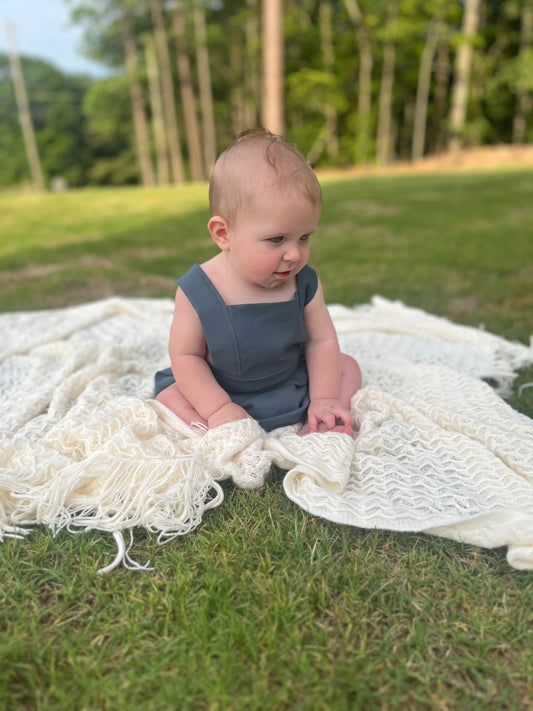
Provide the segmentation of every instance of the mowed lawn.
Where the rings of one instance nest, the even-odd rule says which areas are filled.
[[[510,569],[503,549],[490,551],[427,536],[348,528],[314,518],[288,501],[282,492],[280,472],[275,471],[265,487],[252,493],[225,486],[226,502],[208,514],[196,532],[160,548],[151,534],[140,532],[133,554],[139,562],[151,558],[155,572],[118,570],[103,578],[95,572],[113,557],[114,541],[102,533],[57,534],[39,528],[25,541],[6,540],[0,548],[0,709],[156,709],[226,710],[527,709],[533,696],[533,573]],[[374,293],[526,343],[533,330],[533,170],[491,171],[356,177],[334,174],[323,178],[324,210],[318,233],[312,237],[311,263],[319,271],[329,303],[366,304]],[[207,185],[193,185],[180,188],[86,190],[40,196],[11,192],[0,194],[0,311],[53,308],[111,296],[174,297],[175,279],[191,265],[216,253],[207,231]],[[533,381],[533,368],[520,373],[511,404],[533,417],[533,387],[518,392],[518,385]]]

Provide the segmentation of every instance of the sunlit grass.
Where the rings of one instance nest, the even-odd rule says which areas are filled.
[[[47,250],[60,256],[64,247],[72,249],[76,255],[79,251],[75,245],[89,246],[89,253],[98,252],[106,254],[115,247],[114,238],[124,239],[130,231],[133,240],[141,232],[148,247],[157,236],[150,233],[154,224],[162,224],[161,233],[169,232],[170,225],[165,226],[166,221],[186,220],[188,214],[204,210],[207,223],[207,186],[203,184],[190,184],[177,189],[171,188],[161,188],[141,191],[137,188],[89,189],[57,194],[32,194],[0,193],[0,259],[9,264],[9,256],[15,264],[37,261],[32,249],[38,248],[37,256],[45,260]]]
[[[291,504],[282,494],[276,476],[259,493],[228,490],[226,504],[207,516],[199,531],[156,551],[149,538],[139,541],[134,552],[140,560],[150,556],[157,569],[152,573],[117,572],[101,579],[93,570],[110,555],[109,543],[101,534],[59,535],[55,541],[46,531],[36,533],[28,543],[8,542],[2,552],[4,580],[0,616],[3,631],[1,685],[10,708],[98,708],[273,709],[434,708],[445,703],[448,708],[524,708],[531,694],[530,612],[533,599],[531,575],[510,570],[501,551],[489,552],[451,542],[422,536],[358,530],[315,519]]]
[[[313,236],[311,263],[318,267],[329,301],[350,304],[366,302],[375,292],[475,326],[481,324],[508,337],[527,340],[533,329],[533,242],[531,226],[533,222],[533,172],[509,170],[503,173],[493,172],[374,176],[362,178],[324,178],[324,209],[318,233]],[[0,194],[0,310],[64,305],[111,294],[171,297],[175,280],[194,261],[202,261],[217,252],[205,228],[208,219],[207,186],[203,184],[173,188],[142,190],[135,188],[77,191],[56,195]]]

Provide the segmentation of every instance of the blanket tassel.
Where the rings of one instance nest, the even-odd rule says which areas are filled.
[[[153,570],[154,568],[150,566],[150,560],[144,565],[139,564],[130,557],[129,552],[133,543],[133,533],[130,528],[130,544],[128,548],[126,547],[123,535],[121,531],[113,532],[113,536],[117,545],[117,553],[114,560],[107,566],[98,570],[98,573],[102,575],[112,571],[121,564],[126,568],[130,570]]]
[[[12,526],[4,524],[0,530],[0,542],[3,542],[3,538],[10,538],[22,540],[31,533],[31,529],[26,529],[16,526]]]

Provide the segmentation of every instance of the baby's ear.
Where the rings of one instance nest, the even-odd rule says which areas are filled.
[[[208,229],[214,241],[222,251],[229,251],[229,224],[227,220],[220,216],[212,216],[208,223]]]

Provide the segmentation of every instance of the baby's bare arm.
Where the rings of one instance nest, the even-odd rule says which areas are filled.
[[[338,419],[350,428],[353,424],[353,418],[350,412],[342,406],[339,400],[341,377],[341,354],[335,329],[325,302],[322,287],[319,283],[316,295],[304,310],[304,318],[309,337],[306,349],[306,359],[309,376],[310,404],[308,411],[308,419],[310,432],[316,432],[321,421],[328,430],[334,429]]]
[[[234,421],[248,416],[246,412],[232,401],[227,393],[217,382],[206,360],[207,348],[205,338],[199,317],[184,293],[179,288],[176,294],[174,315],[170,331],[169,348],[172,370],[177,385],[185,397],[202,417],[207,421],[210,428],[226,422]]]

